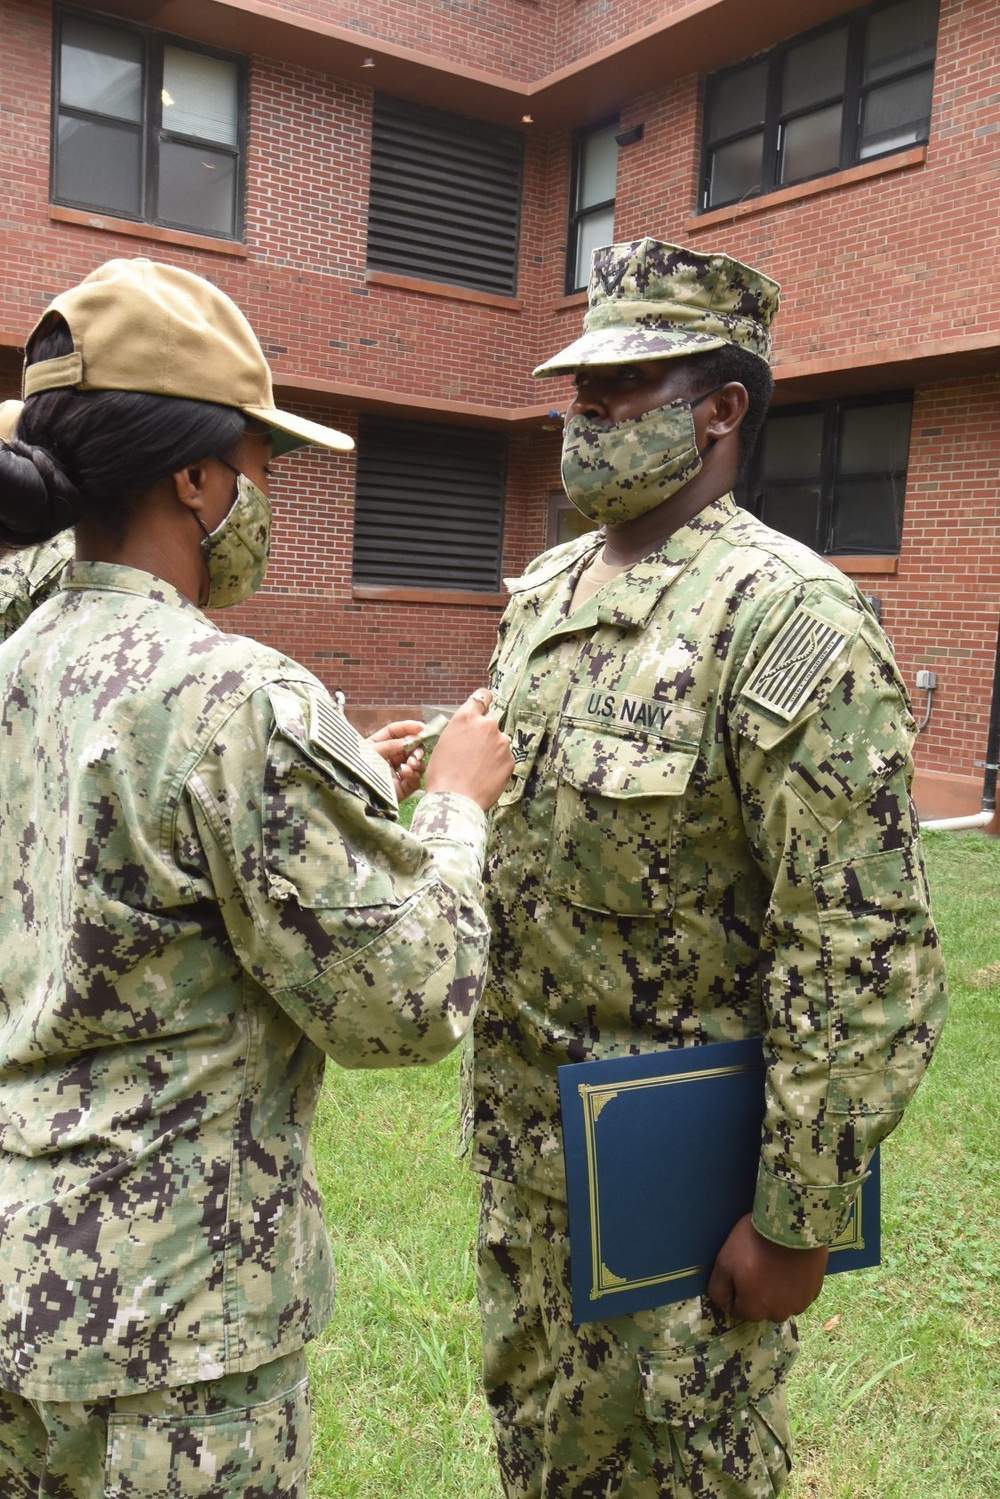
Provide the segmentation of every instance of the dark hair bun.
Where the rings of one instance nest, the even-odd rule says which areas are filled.
[[[47,540],[74,523],[80,502],[78,491],[48,450],[11,437],[0,441],[0,541],[12,545],[24,545]]]

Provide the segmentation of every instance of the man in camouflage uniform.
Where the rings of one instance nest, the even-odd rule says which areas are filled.
[[[490,974],[475,1025],[469,1130],[474,1168],[484,1174],[479,1255],[486,1388],[508,1497],[764,1499],[780,1490],[790,1462],[783,1379],[797,1349],[793,1317],[819,1294],[828,1246],[842,1229],[876,1144],[894,1127],[928,1062],[944,1016],[943,974],[909,794],[914,723],[886,641],[861,596],[841,572],[735,506],[741,439],[762,422],[770,392],[769,329],[779,292],[772,280],[721,255],[701,255],[648,239],[596,252],[583,336],[535,373],[574,373],[577,386],[564,433],[563,478],[571,499],[604,527],[543,555],[513,584],[490,676],[501,723],[513,739],[515,777],[492,812],[485,879],[493,936]],[[564,1174],[556,1074],[559,1064],[763,1035],[767,1062],[766,1105],[754,1210],[734,1228],[715,1265],[708,1296],[605,1322],[572,1325]]]
[[[4,893],[0,970],[0,1491],[6,1499],[304,1499],[310,1445],[304,1348],[333,1311],[334,1273],[308,1141],[326,1056],[352,1068],[431,1063],[448,1052],[468,1029],[484,975],[488,940],[480,880],[487,821],[471,790],[429,789],[407,831],[400,825],[390,766],[352,730],[315,677],[275,651],[220,630],[194,603],[206,578],[210,604],[248,595],[266,560],[268,430],[250,428],[228,459],[210,458],[163,481],[152,550],[185,585],[121,560],[72,560],[53,595],[0,647],[0,880]],[[224,403],[277,431],[345,450],[351,439],[275,410],[264,355],[238,310],[215,288],[181,270],[115,261],[53,304],[74,335],[75,355],[26,366],[26,394],[89,380],[91,389],[128,391],[136,369],[149,369],[171,395]],[[504,762],[491,801],[509,771],[509,749],[485,712],[487,693],[458,711],[461,759]],[[76,518],[82,555],[93,557],[94,521]],[[120,546],[126,558],[146,540],[137,522]],[[203,508],[213,524],[204,550],[193,518]],[[164,358],[140,340],[162,324]]]
[[[55,591],[62,568],[73,554],[74,544],[72,531],[63,531],[50,542],[18,551],[0,555],[0,643],[21,624],[35,607]],[[0,440],[13,434],[22,406],[20,401],[0,401]]]

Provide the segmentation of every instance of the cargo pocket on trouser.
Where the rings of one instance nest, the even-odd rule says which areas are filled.
[[[259,1404],[208,1414],[157,1414],[117,1410],[109,1416],[105,1499],[244,1499],[249,1493],[264,1499],[305,1499],[310,1452],[310,1412],[307,1381],[304,1377],[295,1387]]]
[[[647,1423],[664,1431],[659,1447],[664,1461],[668,1444],[672,1450],[673,1470],[684,1474],[687,1493],[713,1499],[773,1499],[783,1485],[791,1468],[789,1427],[785,1401],[784,1378],[796,1354],[796,1341],[789,1324],[742,1324],[686,1354],[648,1352],[638,1355]]]

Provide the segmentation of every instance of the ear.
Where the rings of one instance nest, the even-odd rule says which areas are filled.
[[[705,405],[705,437],[717,441],[737,431],[744,419],[749,405],[749,398],[745,387],[739,382],[731,381],[721,387]]]
[[[192,464],[170,476],[177,498],[190,509],[199,513],[205,504],[204,490],[207,475],[204,465]]]

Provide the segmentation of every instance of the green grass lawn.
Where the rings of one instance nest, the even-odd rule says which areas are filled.
[[[802,1350],[790,1382],[797,1460],[787,1499],[994,1499],[1000,1492],[1000,1433],[998,1427],[997,1205],[995,1179],[998,1150],[997,1056],[1000,1052],[1000,841],[973,834],[938,833],[925,838],[936,915],[948,963],[951,1009],[944,1040],[905,1120],[883,1149],[883,1264],[879,1269],[835,1277],[800,1323]],[[338,1308],[332,1324],[310,1350],[315,1411],[312,1499],[499,1499],[481,1390],[473,1266],[477,1181],[456,1157],[457,1061],[432,1069],[364,1075],[330,1068],[314,1141],[338,1268]]]

